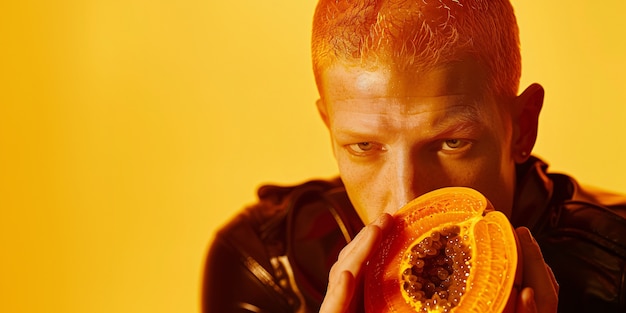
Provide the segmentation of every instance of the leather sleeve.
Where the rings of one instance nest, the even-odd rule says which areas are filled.
[[[549,230],[538,235],[537,239],[541,247],[546,261],[551,267],[560,285],[559,304],[559,312],[626,312],[626,220],[611,210],[583,202],[568,202],[551,216]]]
[[[267,185],[259,188],[259,202],[245,209],[217,232],[209,251],[205,267],[202,295],[202,305],[204,313],[259,312],[285,313],[290,312],[317,312],[326,289],[328,272],[341,248],[345,245],[345,236],[351,237],[363,227],[341,187],[339,181],[319,181],[313,180],[297,186],[285,187]]]
[[[281,297],[271,286],[259,279],[258,275],[268,274],[267,270],[250,257],[243,255],[232,244],[218,234],[210,249],[206,264],[202,300],[203,312],[208,313],[255,312],[286,312],[293,312],[291,308],[286,301],[285,297]]]

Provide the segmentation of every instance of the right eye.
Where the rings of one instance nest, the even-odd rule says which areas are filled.
[[[346,146],[350,153],[351,153],[355,155],[360,156],[368,155],[377,151],[383,151],[384,149],[382,145],[372,142],[361,142],[353,144],[346,145]]]

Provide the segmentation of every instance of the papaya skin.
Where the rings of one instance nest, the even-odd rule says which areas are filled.
[[[398,312],[451,312],[455,313],[476,312],[511,312],[515,310],[517,294],[513,287],[521,282],[521,272],[518,268],[518,246],[515,232],[504,214],[495,210],[486,198],[476,190],[464,187],[446,187],[423,195],[407,204],[394,215],[393,227],[384,237],[379,248],[370,260],[365,269],[365,307],[367,313]]]

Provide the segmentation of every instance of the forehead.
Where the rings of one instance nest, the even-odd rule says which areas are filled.
[[[420,72],[400,72],[382,64],[375,66],[360,67],[341,64],[328,68],[322,76],[324,86],[323,99],[326,104],[328,114],[335,127],[343,126],[368,125],[381,131],[390,130],[401,121],[406,128],[429,125],[436,128],[452,120],[471,124],[480,122],[487,123],[497,117],[500,110],[497,104],[489,94],[483,70],[476,62],[464,61],[440,66]]]
[[[343,63],[336,63],[327,68],[321,75],[323,88],[322,97],[326,100],[337,101],[355,99],[400,98],[436,97],[462,95],[477,98],[484,96],[488,91],[484,68],[471,59],[439,65],[429,69],[410,71],[397,71],[387,63],[369,64],[365,66],[351,65]]]

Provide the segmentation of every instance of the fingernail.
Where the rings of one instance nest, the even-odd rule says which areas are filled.
[[[520,227],[523,239],[528,242],[534,242],[534,239],[529,229],[525,227]]]
[[[518,229],[517,227],[518,233],[518,235],[528,236],[530,232],[528,228],[526,227],[519,227]]]
[[[527,303],[527,307],[531,308],[535,308],[535,300],[534,289],[530,288],[529,289],[528,294],[529,292],[529,297]]]
[[[375,220],[374,224],[378,225],[379,227],[383,228],[388,225],[391,221],[392,219],[391,215],[387,214],[388,213],[383,213]]]
[[[384,233],[385,233],[390,229],[390,225],[394,222],[392,216],[386,213],[382,213],[370,226],[377,228]]]

